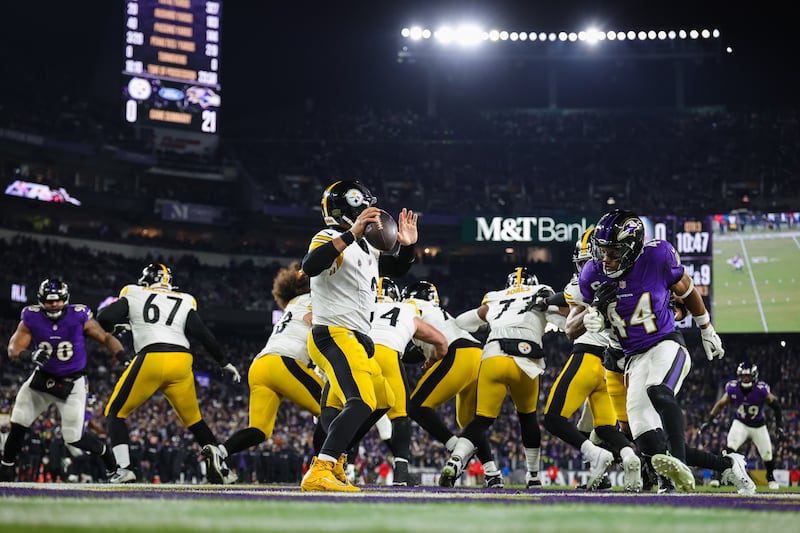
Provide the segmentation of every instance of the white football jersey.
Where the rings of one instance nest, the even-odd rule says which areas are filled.
[[[310,327],[302,318],[311,311],[311,298],[310,293],[305,293],[294,298],[286,305],[282,317],[273,327],[272,332],[265,345],[254,359],[255,360],[269,354],[291,357],[307,365],[310,361],[307,345],[307,341]]]
[[[362,239],[367,248],[367,252],[357,243],[350,244],[334,261],[330,267],[319,274],[310,278],[314,325],[337,326],[366,334],[370,331],[370,317],[374,309],[376,301],[377,282],[379,276],[378,263],[380,252]],[[342,232],[328,228],[318,232],[311,241],[309,250],[328,243]]]
[[[529,310],[529,306],[539,291],[549,287],[545,285],[521,285],[502,290],[489,292],[483,298],[482,305],[489,306],[485,318],[491,328],[487,340],[487,345],[491,340],[502,339],[524,339],[534,342],[541,347],[547,319],[546,313]]]
[[[465,339],[471,342],[478,343],[478,340],[470,333],[464,330],[457,325],[454,317],[438,305],[432,302],[424,300],[409,299],[405,302],[415,305],[419,311],[421,319],[443,333],[449,346],[455,341],[459,339]]]
[[[377,302],[372,324],[372,328],[369,334],[375,344],[385,346],[402,354],[408,343],[413,337],[416,332],[415,318],[419,316],[417,309],[413,304],[402,302]]]
[[[195,299],[191,294],[162,288],[151,288],[135,285],[127,285],[120,291],[120,298],[125,298],[128,303],[129,318],[134,349],[137,354],[143,348],[151,344],[162,343],[177,345],[189,349],[190,343],[185,333],[186,322],[189,312],[197,309],[197,304]]]
[[[611,347],[617,349],[621,349],[620,343],[609,327],[600,333],[585,332],[574,340],[574,344],[585,344],[602,347]],[[566,286],[564,290],[564,296],[567,303],[570,307],[575,306],[581,306],[588,307],[589,304],[584,302],[579,286],[577,275],[573,275],[572,279]]]

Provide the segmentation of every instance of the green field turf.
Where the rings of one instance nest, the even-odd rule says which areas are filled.
[[[800,512],[800,494],[791,488],[761,492],[754,496],[742,496],[717,490],[711,495],[706,487],[700,487],[697,493],[662,495],[652,493],[624,496],[625,502],[614,501],[623,493],[615,491],[563,493],[566,488],[535,491],[518,490],[495,495],[456,490],[443,493],[418,490],[395,491],[368,488],[360,494],[303,494],[295,487],[265,494],[267,487],[220,488],[212,487],[162,486],[145,488],[153,497],[133,493],[135,486],[105,486],[92,487],[81,498],[70,495],[56,487],[48,488],[45,495],[19,496],[0,489],[0,529],[3,533],[18,532],[150,532],[154,533],[227,532],[416,532],[512,533],[516,532],[689,533],[723,533],[768,530],[779,532],[796,531]],[[760,502],[769,502],[770,509],[753,510]],[[706,503],[697,504],[698,494]],[[569,502],[573,494],[578,502]]]
[[[775,333],[800,331],[800,232],[785,232],[729,233],[723,237],[715,233],[713,244],[713,298],[714,324],[717,331],[724,333]],[[727,261],[739,253],[746,262],[742,271],[736,271]]]

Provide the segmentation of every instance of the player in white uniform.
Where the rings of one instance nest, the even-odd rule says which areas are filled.
[[[526,483],[530,487],[539,485],[541,435],[536,412],[539,393],[539,376],[545,369],[542,341],[547,321],[561,326],[564,320],[557,307],[546,305],[546,298],[554,292],[550,286],[539,284],[538,279],[523,267],[518,267],[508,277],[505,289],[486,293],[480,307],[461,314],[456,320],[459,326],[472,332],[487,322],[490,330],[483,352],[478,376],[476,416],[464,429],[442,471],[439,482],[440,486],[452,486],[463,471],[475,450],[475,445],[499,415],[506,393],[510,392],[519,418],[527,466]]]
[[[274,279],[272,293],[278,305],[284,311],[281,319],[275,324],[265,345],[254,358],[248,371],[249,399],[249,427],[239,430],[218,446],[210,444],[203,447],[203,455],[208,461],[208,480],[213,483],[231,483],[237,478],[225,461],[228,456],[257,445],[271,437],[281,401],[285,398],[306,410],[316,417],[320,417],[320,401],[323,384],[321,379],[314,371],[308,354],[307,343],[312,314],[309,278],[301,271],[299,262],[293,262],[287,267],[281,268]],[[318,430],[315,435],[315,447],[319,447],[325,435]]]
[[[301,266],[310,278],[313,311],[312,328],[308,340],[310,358],[326,374],[328,395],[322,400],[326,408],[337,403],[343,407],[327,427],[327,437],[301,483],[301,489],[307,491],[356,491],[360,490],[348,483],[344,470],[345,450],[382,401],[392,405],[394,398],[379,398],[392,393],[390,388],[376,391],[373,380],[380,375],[380,368],[371,359],[375,347],[369,336],[371,314],[375,309],[377,284],[380,275],[402,276],[409,270],[415,257],[414,246],[417,240],[417,215],[405,208],[398,214],[397,253],[381,253],[362,238],[368,224],[380,222],[380,210],[373,205],[378,201],[363,184],[355,181],[336,181],[324,191],[322,199],[323,218],[328,226],[314,236]]]
[[[425,356],[425,371],[411,394],[408,408],[410,417],[431,435],[445,445],[448,451],[452,451],[458,438],[442,420],[436,411],[437,407],[455,398],[455,413],[457,426],[462,429],[475,417],[477,381],[482,349],[482,345],[474,336],[457,325],[454,317],[441,306],[437,289],[434,284],[427,281],[419,281],[403,289],[403,300],[414,304],[420,312],[422,320],[435,327],[445,335],[448,343],[448,354],[440,360],[435,359],[433,346],[426,343],[414,341],[422,350]],[[493,458],[488,436],[484,436],[477,444],[477,455],[485,470],[486,487],[503,488],[503,477]]]
[[[126,419],[130,414],[158,391],[163,393],[184,425],[191,431],[199,445],[217,444],[217,440],[202,417],[198,403],[192,366],[193,359],[187,334],[197,338],[220,366],[222,371],[230,374],[237,384],[241,379],[238,370],[227,360],[218,342],[199,316],[195,298],[190,294],[175,290],[171,268],[163,264],[149,264],[143,270],[137,285],[127,285],[122,289],[118,300],[100,310],[97,321],[109,332],[118,324],[129,323],[136,355],[118,380],[105,408],[111,442],[119,469],[108,481],[112,483],[129,483],[137,479],[130,467],[129,434]]]
[[[400,291],[396,283],[387,276],[379,279],[378,298],[370,332],[370,336],[375,344],[375,358],[394,393],[395,401],[387,413],[392,424],[391,437],[389,445],[394,456],[393,485],[408,485],[410,481],[408,474],[408,462],[410,451],[411,428],[407,410],[408,380],[399,359],[413,338],[427,343],[434,348],[433,361],[439,360],[447,354],[448,345],[445,336],[435,328],[422,320],[415,305],[400,301]]]

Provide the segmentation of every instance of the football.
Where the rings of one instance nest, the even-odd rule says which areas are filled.
[[[380,219],[378,223],[371,223],[366,226],[364,236],[371,245],[381,251],[389,251],[393,249],[397,241],[398,228],[397,223],[393,217],[387,211],[380,209]]]

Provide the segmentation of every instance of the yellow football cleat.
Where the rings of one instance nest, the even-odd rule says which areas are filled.
[[[360,488],[342,482],[337,479],[334,469],[337,463],[329,461],[320,460],[315,456],[308,471],[303,478],[301,485],[301,491],[325,491],[348,492],[361,492]]]

